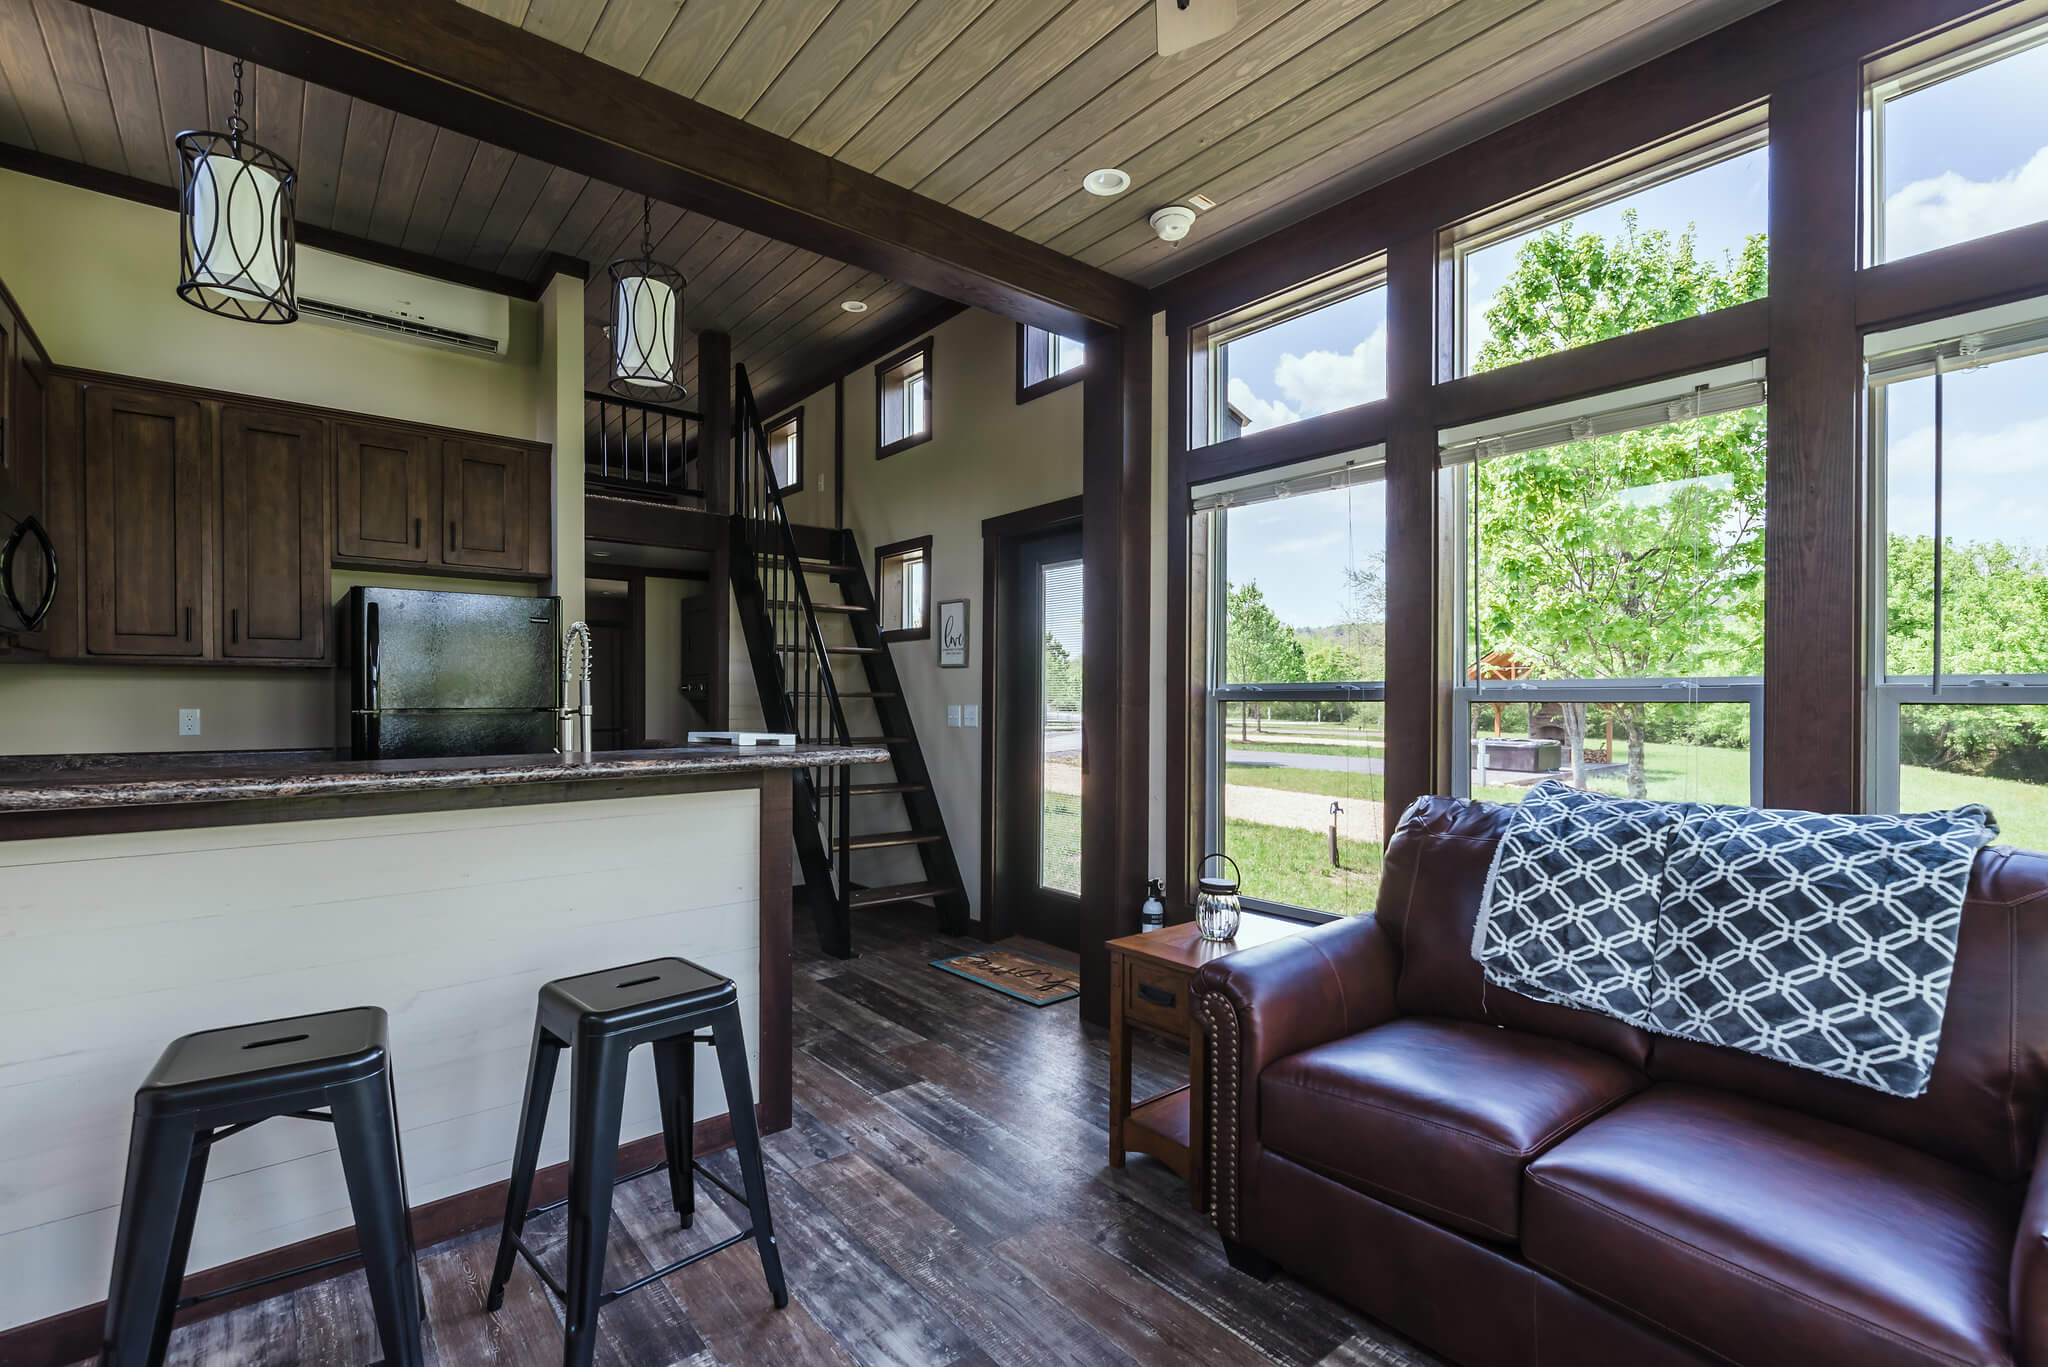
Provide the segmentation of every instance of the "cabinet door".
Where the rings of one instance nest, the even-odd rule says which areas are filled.
[[[408,429],[339,422],[334,429],[335,480],[337,523],[335,553],[341,558],[423,566],[433,562],[437,519],[433,501],[434,473],[427,436]]]
[[[229,406],[220,413],[220,463],[222,593],[218,651],[222,658],[319,661],[327,656],[328,580],[326,423],[315,417]]]
[[[450,438],[443,442],[441,559],[447,566],[522,572],[529,571],[532,457],[528,449],[475,440]]]
[[[212,474],[199,402],[187,398],[136,391],[95,383],[86,387],[83,467],[86,650],[95,654],[196,657],[205,655],[204,619],[206,524]]]

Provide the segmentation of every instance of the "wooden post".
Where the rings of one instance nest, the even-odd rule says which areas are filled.
[[[723,333],[705,332],[698,334],[698,410],[702,415],[698,436],[700,468],[709,512],[727,517],[732,513],[733,467],[733,394],[730,337]],[[731,722],[731,601],[729,544],[720,544],[712,553],[709,585],[714,655],[720,662],[711,672],[704,704],[709,730],[729,729]]]

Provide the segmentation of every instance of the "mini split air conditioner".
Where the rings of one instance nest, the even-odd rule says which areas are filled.
[[[304,319],[399,340],[493,356],[504,355],[510,341],[510,302],[508,297],[324,251],[301,248],[298,257],[297,301]]]

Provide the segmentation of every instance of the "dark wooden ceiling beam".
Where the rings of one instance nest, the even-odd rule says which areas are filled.
[[[871,270],[937,295],[1071,334],[1090,321],[1122,326],[1145,315],[1150,301],[1141,288],[785,139],[450,0],[91,0],[97,8],[377,104]]]

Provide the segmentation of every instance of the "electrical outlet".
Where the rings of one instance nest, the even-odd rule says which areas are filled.
[[[201,710],[197,708],[180,708],[178,712],[178,735],[182,737],[202,735],[201,720]]]
[[[946,723],[948,727],[956,728],[962,725],[962,706],[956,704],[947,706],[947,719]]]
[[[979,728],[979,704],[969,704],[963,706],[963,726],[970,728]]]

